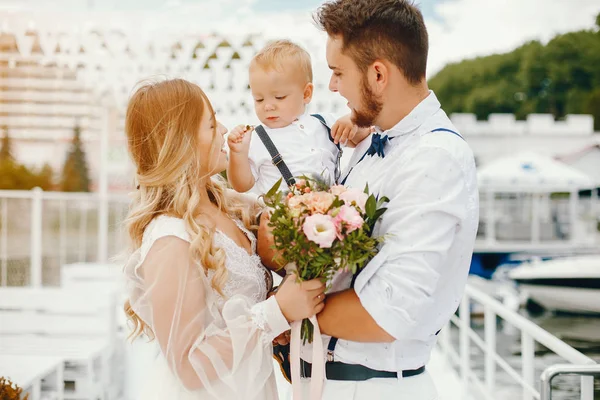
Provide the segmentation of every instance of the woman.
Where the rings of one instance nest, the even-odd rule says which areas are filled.
[[[224,148],[226,129],[217,122],[210,101],[198,86],[183,80],[169,80],[158,83],[142,85],[131,98],[126,115],[126,130],[129,151],[137,169],[138,189],[126,225],[135,250],[126,267],[129,300],[125,309],[134,326],[133,336],[146,334],[160,353],[145,382],[141,399],[277,399],[272,357],[272,340],[289,329],[289,322],[312,316],[323,308],[324,285],[316,280],[299,285],[294,278],[286,280],[274,296],[267,298],[272,282],[270,273],[263,267],[256,253],[256,239],[248,229],[255,210],[239,196],[225,189],[215,176],[227,168],[227,158]]]

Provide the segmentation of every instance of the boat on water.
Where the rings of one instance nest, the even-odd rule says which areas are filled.
[[[509,277],[517,283],[521,291],[529,298],[549,310],[563,311],[589,314],[600,314],[600,254],[591,256],[584,256],[560,258],[523,264],[509,271]]]

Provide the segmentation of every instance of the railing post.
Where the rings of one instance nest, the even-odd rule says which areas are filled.
[[[31,280],[30,282],[32,287],[42,287],[42,205],[43,190],[37,187],[32,190],[32,206],[31,217],[30,256],[30,272]]]
[[[67,262],[67,228],[68,230],[67,222],[68,224],[67,215],[67,210],[66,199],[61,199],[59,204],[59,262],[61,269]]]
[[[521,340],[522,371],[522,374],[524,382],[534,388],[535,382],[534,380],[535,370],[534,358],[535,354],[535,343],[532,337],[524,331],[522,331]],[[522,400],[533,400],[533,394],[523,385]]]
[[[581,375],[581,400],[594,400],[594,389],[593,385],[595,376],[600,376],[600,365],[592,363],[584,365],[564,364],[553,365],[545,369],[540,376],[541,383],[540,400],[551,400],[551,396],[552,388],[551,384],[553,379],[557,376],[562,375]]]
[[[101,263],[106,263],[108,260],[108,243],[109,219],[108,196],[108,164],[109,136],[116,128],[116,122],[117,118],[115,110],[111,107],[103,107],[101,122],[102,126],[100,134],[100,163],[98,183],[99,191],[98,202],[98,249],[97,260]]]
[[[494,356],[496,352],[496,342],[497,324],[496,315],[492,309],[487,304],[484,309],[484,333],[486,346],[485,357],[485,375],[486,385],[488,393],[495,393],[496,363]]]
[[[0,286],[8,286],[8,206],[7,208],[8,198],[0,199],[2,205],[1,218],[2,223],[1,228],[1,240],[0,247],[2,250],[2,254],[0,255],[1,261],[1,266],[0,264],[1,271]]]
[[[582,376],[581,379],[581,385],[580,396],[581,400],[594,400],[594,376]]]
[[[461,375],[464,391],[468,386],[470,371],[470,341],[469,337],[470,323],[470,298],[466,292],[460,306],[460,321],[461,321],[459,329],[460,343],[460,363]]]
[[[79,241],[78,258],[78,262],[85,262],[86,260],[87,233],[87,207],[83,202],[79,204],[80,221],[79,226]]]

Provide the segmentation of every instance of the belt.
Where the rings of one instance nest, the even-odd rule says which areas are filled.
[[[339,362],[327,362],[325,365],[326,378],[329,380],[344,381],[363,381],[375,378],[398,378],[399,372],[382,371],[374,370],[364,366],[355,364],[347,364]],[[300,359],[301,377],[310,379],[312,371],[312,364]],[[425,371],[425,365],[419,368],[411,370],[403,370],[401,373],[402,377],[410,377],[418,375]]]

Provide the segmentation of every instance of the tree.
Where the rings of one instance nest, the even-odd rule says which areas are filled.
[[[492,113],[514,113],[519,120],[531,113],[548,113],[559,119],[568,114],[593,114],[595,119],[595,129],[600,129],[600,113],[598,93],[600,89],[600,41],[600,30],[583,30],[557,35],[545,45],[537,41],[529,42],[508,53],[475,58],[448,65],[428,81],[429,85],[435,92],[447,113],[475,113],[478,119],[485,119]],[[600,14],[595,20],[600,25]]]
[[[8,127],[3,125],[2,129],[3,133],[0,148],[0,161],[15,161],[12,153],[12,141],[9,135]]]
[[[595,91],[591,92],[587,99],[587,103],[585,108],[585,112],[594,116],[594,128],[596,131],[600,131],[600,86]]]
[[[61,181],[60,184],[60,190],[67,192],[89,192],[90,182],[88,169],[81,139],[81,130],[78,124],[74,129],[74,134],[71,148],[67,155],[63,168]]]
[[[38,187],[46,191],[53,189],[53,172],[50,166],[46,165],[38,172],[32,170],[23,165],[17,163],[11,160],[0,161],[0,190],[29,190]]]

